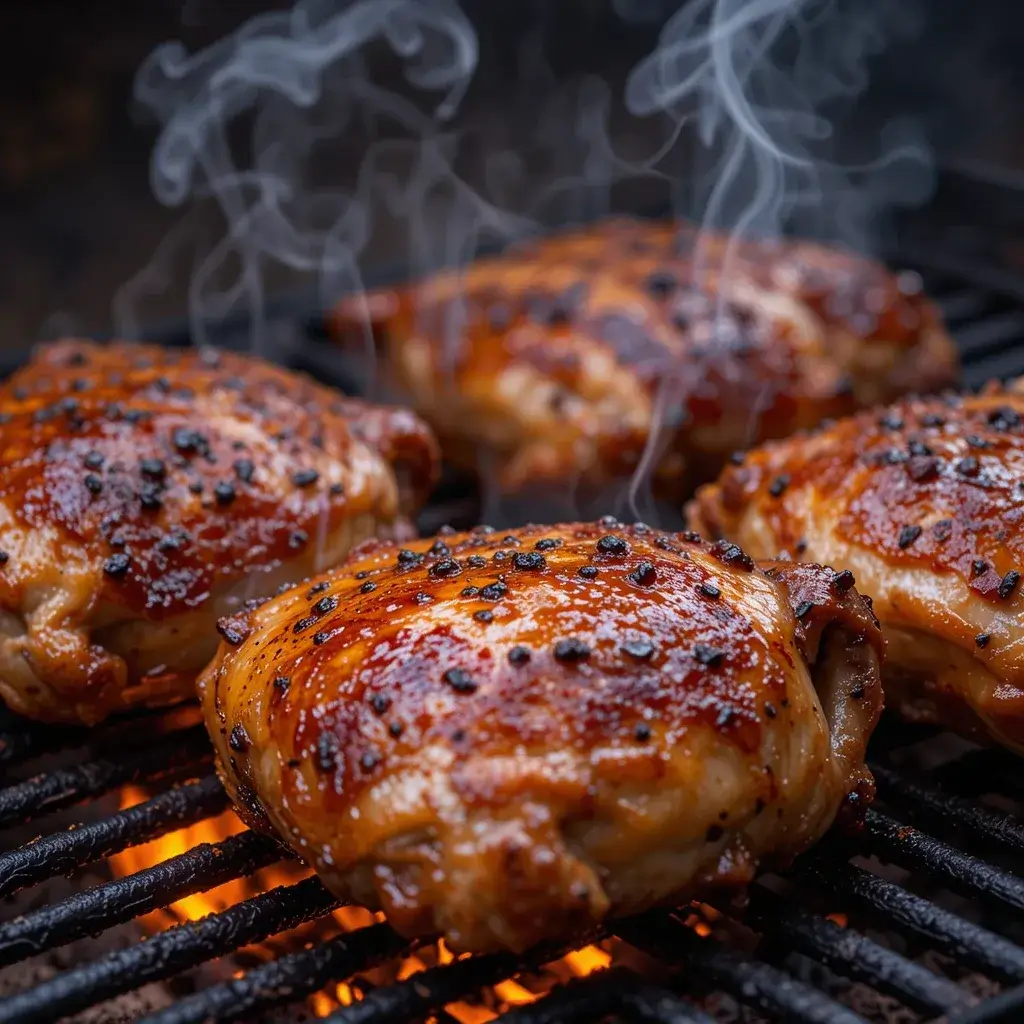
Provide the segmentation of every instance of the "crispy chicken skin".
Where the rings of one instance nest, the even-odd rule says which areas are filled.
[[[870,260],[809,243],[746,242],[728,249],[724,238],[703,236],[684,224],[614,220],[535,242],[415,285],[347,299],[337,307],[333,325],[342,339],[363,347],[367,318],[384,358],[385,376],[436,429],[447,457],[472,467],[479,457],[507,493],[519,491],[532,482],[581,481],[585,489],[606,489],[634,473],[656,422],[665,426],[652,446],[655,491],[680,498],[696,482],[713,478],[731,451],[912,392],[927,393],[951,385],[957,377],[956,351],[915,275],[895,275]]]
[[[690,522],[714,535],[731,538],[757,555],[778,553],[851,570],[860,591],[871,596],[889,645],[884,676],[888,703],[911,719],[939,723],[976,738],[990,738],[1024,753],[1024,654],[1022,648],[1024,545],[1024,387],[992,387],[979,396],[907,401],[748,453],[739,464],[729,465],[715,485],[702,488],[690,508]]]
[[[408,544],[367,543],[336,569],[224,623],[224,643],[198,684],[224,782],[249,824],[278,833],[341,896],[384,911],[394,928],[409,936],[441,933],[456,950],[523,949],[543,938],[574,934],[602,919],[748,881],[759,861],[783,861],[815,842],[844,807],[854,814],[873,793],[863,750],[880,711],[881,634],[866,602],[825,568],[788,564],[757,566],[737,547],[605,520],[599,523],[525,527],[505,535],[481,529]]]
[[[46,347],[0,389],[0,697],[18,712],[43,720],[94,723],[116,710],[137,704],[158,704],[193,694],[195,675],[216,652],[216,620],[252,598],[339,562],[353,546],[382,529],[394,528],[427,494],[438,458],[430,431],[412,415],[347,400],[308,379],[251,358],[208,350],[175,351],[141,344],[66,341]]]

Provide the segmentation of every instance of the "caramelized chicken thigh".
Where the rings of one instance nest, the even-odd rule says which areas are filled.
[[[46,348],[0,390],[0,695],[16,711],[45,720],[94,722],[132,704],[164,702],[192,694],[195,676],[217,649],[216,621],[246,601],[340,561],[354,545],[382,529],[392,529],[424,498],[435,472],[436,454],[430,431],[410,414],[347,400],[303,377],[245,357],[207,350],[171,351],[154,346],[66,341]]]
[[[1024,394],[995,387],[979,396],[907,401],[849,419],[809,435],[767,445],[727,468],[715,485],[702,488],[689,512],[694,525],[742,544],[756,555],[780,553],[848,570],[862,592],[871,596],[889,644],[884,677],[888,703],[912,719],[939,723],[976,738],[991,738],[1024,753],[1024,594],[1019,583],[1024,566]]]
[[[912,391],[924,393],[950,385],[957,375],[955,350],[915,275],[894,275],[872,261],[809,243],[752,241],[734,246],[682,224],[614,220],[526,245],[411,286],[354,297],[340,304],[334,322],[338,334],[362,348],[367,314],[390,381],[434,427],[450,460],[492,469],[505,492],[520,491],[532,481],[597,491],[631,477],[650,439],[656,492],[680,498],[694,482],[712,478],[732,451]]]
[[[456,950],[523,949],[543,938],[572,934],[602,919],[748,881],[759,861],[785,860],[817,840],[844,806],[854,813],[873,792],[863,750],[880,710],[881,634],[866,602],[830,570],[804,565],[756,566],[739,548],[611,521],[518,529],[507,535],[480,530],[398,545],[370,541],[339,568],[223,623],[224,644],[198,684],[225,783],[247,822],[282,836],[339,895],[385,911],[393,927],[410,936],[441,932]]]

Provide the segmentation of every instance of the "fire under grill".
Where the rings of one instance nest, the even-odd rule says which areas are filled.
[[[128,874],[107,867],[125,852],[224,814],[229,803],[213,772],[211,749],[192,709],[122,719],[90,732],[32,726],[6,713],[0,722],[0,976],[0,1024],[33,1024],[71,1017],[100,1022],[125,1019],[126,1011],[104,1008],[109,1001],[159,982],[170,995],[161,1005],[128,1014],[152,1024],[303,1019],[315,993],[345,983],[349,998],[326,1009],[331,1024],[422,1021],[475,1023],[496,1016],[506,1024],[590,1021],[690,1022],[779,1020],[799,1024],[937,1021],[973,1024],[1024,1021],[1024,761],[1002,751],[981,749],[933,730],[885,720],[873,741],[870,762],[880,794],[858,836],[830,836],[783,873],[762,876],[740,904],[688,906],[618,921],[570,946],[547,945],[519,957],[504,953],[463,958],[423,955],[415,974],[396,970],[381,984],[380,968],[437,946],[409,944],[380,920],[309,939],[316,922],[332,921],[339,905],[314,876],[274,886],[199,918],[96,948],[95,955],[70,962],[55,955],[85,938],[136,926],[137,920],[188,897],[255,874],[287,858],[272,840],[245,830],[190,847]],[[949,269],[922,273],[959,341],[970,386],[1024,369],[1024,302],[1000,288]],[[288,312],[290,360],[340,384],[335,352],[303,318]],[[449,482],[420,522],[425,530],[475,517],[475,499],[458,482]],[[598,970],[533,986],[545,966],[588,942],[606,953]],[[46,971],[11,974],[54,955]],[[494,996],[514,979],[517,999]],[[289,945],[273,938],[292,932],[306,937]],[[128,786],[141,795],[136,803],[121,798]],[[238,953],[254,946],[263,954],[241,958]]]

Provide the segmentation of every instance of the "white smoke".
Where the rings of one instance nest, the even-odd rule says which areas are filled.
[[[420,135],[421,183],[444,176],[447,165],[436,129],[456,112],[477,65],[477,36],[454,0],[302,0],[290,10],[256,16],[231,36],[192,56],[179,43],[168,43],[154,51],[136,75],[135,98],[160,121],[161,131],[151,162],[151,184],[158,200],[173,207],[193,198],[211,197],[219,207],[228,229],[195,270],[190,282],[189,309],[195,341],[203,341],[209,322],[241,308],[247,310],[260,347],[266,282],[273,264],[298,274],[318,274],[326,292],[359,286],[358,258],[372,230],[359,186],[311,189],[307,170],[319,144],[342,135],[357,117],[391,117]],[[408,84],[436,99],[426,112],[405,98],[374,89],[359,60],[362,49],[383,40],[403,63]],[[116,310],[121,331],[133,334],[137,295],[159,271],[160,258],[123,292]],[[238,124],[249,125],[249,138],[235,139],[230,133]]]
[[[868,81],[869,62],[893,39],[917,31],[921,0],[610,0],[621,19],[650,27],[667,19],[654,50],[635,67],[621,95],[608,75],[561,80],[548,64],[542,22],[521,44],[517,69],[465,114],[481,75],[481,37],[456,0],[298,0],[289,11],[260,15],[217,44],[190,55],[178,42],[158,47],[138,72],[134,98],[161,126],[150,169],[154,193],[163,204],[188,208],[181,226],[118,296],[114,314],[121,334],[138,336],[147,298],[175,275],[187,274],[192,337],[200,344],[219,318],[243,312],[255,351],[266,346],[268,297],[299,282],[314,282],[323,306],[363,287],[363,268],[387,259],[400,261],[405,277],[468,261],[483,244],[503,243],[554,223],[588,220],[610,212],[614,189],[627,180],[653,183],[658,200],[670,194],[676,211],[735,237],[795,230],[870,250],[883,210],[924,199],[932,185],[929,150],[912,124],[892,122],[866,149],[847,151],[833,130]],[[646,503],[650,471],[666,438],[655,430],[630,491],[634,512],[655,519]],[[667,372],[657,399],[659,422],[671,420],[692,382]],[[406,85],[398,89],[380,68],[400,65]],[[456,352],[462,325],[455,309],[447,325]],[[375,362],[369,325],[364,338],[367,368]],[[520,22],[545,11],[540,3],[518,12]],[[611,127],[618,113],[629,119],[624,133]],[[211,206],[221,219],[209,236]]]
[[[870,63],[896,39],[919,32],[924,8],[912,0],[694,0],[685,4],[664,24],[656,49],[632,71],[626,89],[626,106],[637,116],[663,115],[675,133],[695,131],[701,143],[690,210],[702,225],[695,252],[696,280],[702,277],[704,242],[716,231],[729,237],[721,273],[727,278],[733,250],[742,239],[754,236],[773,238],[786,233],[817,237],[870,253],[884,227],[884,216],[895,205],[916,205],[928,198],[934,188],[933,157],[919,126],[909,121],[890,120],[875,138],[857,139],[859,152],[845,153],[840,125],[849,105],[868,87]],[[634,515],[651,514],[649,477],[665,444],[664,430],[654,430],[632,483],[629,501]],[[669,372],[662,379],[656,405],[659,422],[664,423],[701,382]],[[627,18],[635,8],[631,0],[618,0],[618,9]],[[647,0],[637,11],[646,18],[658,0]],[[750,429],[756,428],[756,410],[752,410]]]

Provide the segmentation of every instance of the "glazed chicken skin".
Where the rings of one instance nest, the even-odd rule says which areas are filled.
[[[208,350],[175,351],[141,344],[65,341],[45,348],[0,389],[0,697],[17,712],[46,721],[95,723],[117,710],[139,704],[159,704],[194,695],[195,676],[217,650],[216,621],[240,604],[340,561],[354,545],[381,530],[395,529],[426,495],[436,470],[437,452],[428,428],[409,413],[378,408],[344,398],[306,378],[247,357]]]
[[[587,493],[606,493],[634,473],[651,441],[648,459],[656,493],[681,500],[699,482],[714,478],[731,451],[913,392],[928,393],[953,384],[958,376],[955,350],[916,275],[895,275],[867,259],[808,243],[752,241],[734,246],[682,224],[614,220],[526,245],[410,286],[347,299],[336,309],[335,330],[344,341],[363,351],[368,317],[390,385],[433,425],[448,459],[489,473],[507,494],[556,483]]]
[[[1024,389],[993,387],[981,395],[908,401],[843,421],[806,436],[766,445],[726,469],[716,484],[701,489],[690,510],[691,523],[713,535],[730,538],[757,555],[772,552],[850,570],[861,592],[871,596],[889,645],[884,676],[887,702],[911,719],[942,724],[976,739],[991,739],[1024,753],[1024,594],[1020,585],[1024,557]]]
[[[456,951],[522,950],[542,939],[575,934],[606,918],[749,881],[759,861],[784,861],[815,842],[844,807],[855,817],[874,791],[862,757],[880,710],[881,635],[867,603],[826,568],[788,564],[758,567],[736,546],[606,522],[447,534],[407,545],[370,541],[339,567],[223,624],[224,643],[198,685],[224,782],[247,823],[280,835],[342,897],[385,912],[391,925],[409,937],[441,933]]]

